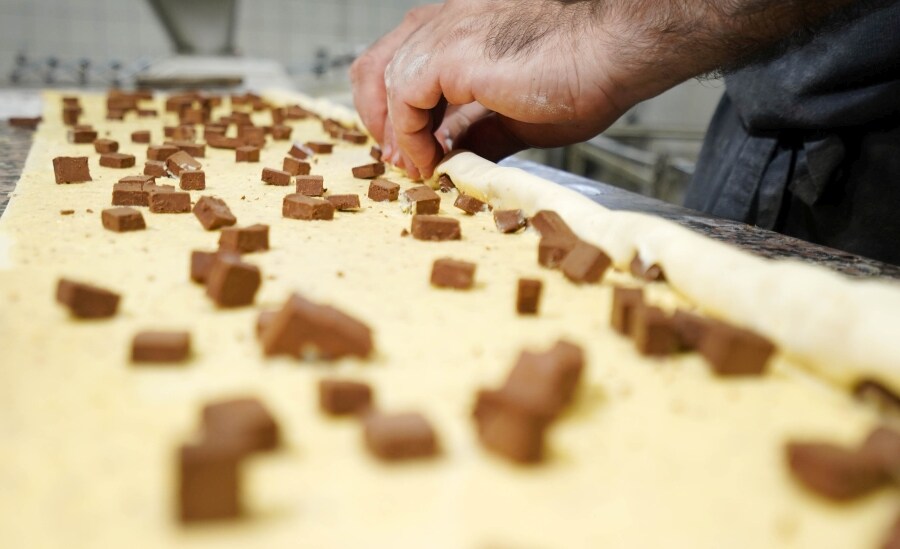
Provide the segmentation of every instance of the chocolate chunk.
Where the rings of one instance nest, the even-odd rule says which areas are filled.
[[[296,177],[296,193],[312,197],[319,197],[323,195],[325,191],[324,184],[324,177],[316,175],[305,175]]]
[[[403,192],[404,200],[409,206],[410,211],[415,214],[438,214],[441,200],[439,195],[433,191],[430,187],[423,185],[419,185],[408,189]]]
[[[236,224],[236,219],[225,202],[221,199],[209,196],[203,196],[198,200],[193,209],[195,215],[206,230],[214,230],[228,226],[232,226]]]
[[[333,144],[329,143],[321,142],[307,142],[305,145],[307,149],[308,149],[318,154],[329,154],[333,152]]]
[[[62,117],[64,125],[72,126],[77,124],[80,116],[82,113],[82,109],[76,106],[74,107],[69,107],[63,108],[62,113]]]
[[[474,415],[477,423],[480,442],[490,451],[522,464],[532,464],[542,461],[544,453],[545,433],[549,423],[546,417],[532,413],[518,404],[515,400],[507,397],[503,391],[480,391],[477,398]]]
[[[158,115],[158,111],[155,109],[138,109],[137,112],[138,117],[142,118],[146,118],[155,117]]]
[[[599,248],[583,241],[579,241],[565,257],[560,266],[563,273],[570,281],[577,283],[598,283],[612,263],[611,259]]]
[[[534,315],[538,313],[542,289],[542,281],[533,279],[522,278],[518,280],[517,295],[517,312],[522,315]]]
[[[269,310],[260,312],[257,318],[256,327],[256,338],[261,339],[263,334],[268,328],[274,320],[278,313],[278,310]]]
[[[474,285],[474,280],[476,268],[476,264],[463,261],[459,261],[447,258],[439,259],[434,262],[431,274],[431,284],[437,287],[458,289],[462,290],[471,289]]]
[[[311,170],[310,164],[289,156],[284,158],[282,170],[294,176],[309,175]]]
[[[135,166],[135,156],[133,155],[122,153],[105,153],[100,156],[99,164],[104,167],[115,168],[130,168]]]
[[[695,350],[699,347],[700,343],[706,334],[711,322],[703,317],[680,310],[676,310],[672,320],[680,339],[681,347],[684,350]]]
[[[106,120],[120,120],[118,121],[124,120],[125,115],[125,111],[119,110],[107,110]]]
[[[384,174],[385,172],[385,164],[380,162],[378,163],[368,164],[352,168],[353,177],[360,179],[374,179]]]
[[[576,240],[577,236],[565,222],[559,214],[554,211],[548,210],[543,210],[538,212],[531,218],[530,223],[538,232],[542,237],[561,237]]]
[[[283,208],[282,212],[284,217],[301,220],[333,220],[335,208],[329,201],[322,199],[314,198],[298,193],[286,195],[283,201]]]
[[[294,293],[288,300],[279,312],[275,319],[263,334],[263,347],[266,355],[290,354],[298,358],[302,358],[312,351],[325,360],[335,360],[347,356],[367,357],[374,351],[371,330],[365,324],[330,306],[315,304]]]
[[[195,171],[184,171],[180,174],[179,179],[180,188],[184,190],[203,190],[206,188],[205,181],[205,172],[201,170]]]
[[[139,182],[120,182],[113,185],[112,204],[118,206],[145,206],[149,204],[149,197],[143,190],[143,183]]]
[[[202,169],[202,165],[189,154],[184,151],[180,150],[173,154],[166,159],[166,165],[169,172],[176,176],[180,176],[183,171],[194,171]]]
[[[279,426],[273,415],[258,398],[245,397],[214,402],[205,406],[202,411],[204,431],[210,438],[229,441],[244,452],[269,451],[279,448],[281,436]]]
[[[151,140],[151,136],[150,132],[146,130],[132,132],[131,137],[131,141],[134,143],[145,144],[149,144]]]
[[[251,253],[259,251],[264,251],[269,249],[269,229],[268,225],[256,224],[243,228],[223,228],[220,234],[219,245],[220,249],[230,251],[241,253]]]
[[[152,213],[187,213],[191,212],[191,203],[190,194],[186,192],[158,192],[154,191],[149,193],[149,208]]]
[[[879,381],[872,379],[863,379],[854,386],[853,391],[854,396],[861,401],[869,403],[873,405],[881,412],[890,415],[895,415],[900,413],[900,396],[884,384]]]
[[[170,145],[152,145],[147,148],[147,160],[161,161],[164,162],[168,160],[168,158],[180,151],[177,147]]]
[[[267,184],[279,186],[285,186],[290,185],[292,178],[290,173],[283,171],[270,168],[264,168],[261,177],[262,181]]]
[[[680,350],[680,339],[672,320],[659,308],[644,305],[635,307],[630,315],[632,320],[631,329],[636,348],[642,355],[660,357],[672,354]]]
[[[289,126],[279,124],[272,126],[271,130],[271,134],[274,140],[278,140],[281,141],[290,139],[292,134],[292,128]]]
[[[190,333],[182,331],[168,331],[164,332],[152,331],[145,331],[135,335],[132,344],[131,361],[137,363],[153,362],[160,363],[184,362],[190,355]]]
[[[205,440],[199,444],[184,445],[179,449],[178,482],[179,490],[178,494],[179,514],[181,522],[185,523],[236,518],[242,514],[241,495],[240,461],[243,454],[231,441]]]
[[[143,174],[155,177],[164,177],[169,176],[164,162],[160,161],[154,161],[150,160],[145,162],[144,170]]]
[[[461,240],[461,229],[459,221],[456,219],[434,215],[412,215],[411,235],[418,240],[434,241]]]
[[[360,209],[360,200],[358,195],[354,194],[345,194],[341,195],[330,195],[325,198],[339,211],[355,211]]]
[[[630,270],[632,275],[636,278],[652,282],[661,282],[666,280],[665,275],[662,269],[658,264],[654,263],[648,266],[644,263],[639,254],[635,254],[635,256],[630,264]]]
[[[89,144],[94,142],[98,136],[98,132],[91,129],[74,129],[68,132],[68,142],[75,144]]]
[[[385,179],[376,179],[370,183],[368,191],[368,198],[377,202],[394,201],[398,199],[399,195],[400,185]]]
[[[238,138],[244,146],[250,146],[261,147],[265,146],[266,141],[265,136],[265,128],[246,125],[238,125]]]
[[[223,254],[217,256],[207,276],[206,286],[207,294],[220,308],[231,308],[252,305],[256,294],[261,284],[261,273],[257,267],[228,255]]]
[[[538,254],[538,260],[539,264],[545,267],[553,269],[558,268],[569,254],[579,242],[576,237],[574,238],[560,234],[552,234],[554,235],[542,237],[539,243]]]
[[[223,250],[213,252],[192,251],[191,258],[191,269],[190,276],[192,280],[198,283],[205,284],[209,273],[216,260],[221,256],[233,258],[235,260],[240,260],[240,253]]]
[[[513,234],[525,228],[527,224],[526,218],[522,210],[495,210],[493,214],[495,225],[500,232],[506,234]]]
[[[502,389],[505,396],[513,400],[522,408],[537,416],[552,418],[558,415],[574,398],[584,367],[584,353],[578,346],[561,340],[549,351],[542,353],[523,352],[508,377]]]
[[[258,147],[250,146],[243,146],[235,148],[236,158],[236,162],[243,162],[254,163],[259,162],[260,156],[260,150]]]
[[[365,437],[366,444],[371,453],[382,460],[391,461],[424,458],[433,456],[438,453],[437,437],[431,425],[421,414],[415,413],[384,414],[375,413],[366,417],[364,421]]]
[[[292,157],[296,158],[300,160],[304,160],[314,155],[314,152],[305,145],[294,143],[291,149],[289,150],[288,155]]]
[[[786,448],[788,465],[795,478],[808,489],[826,498],[838,501],[846,501],[859,498],[884,485],[888,480],[877,459],[868,453],[823,443],[789,443]]]
[[[706,335],[702,338],[698,350],[706,359],[716,374],[722,376],[736,376],[763,375],[766,371],[768,362],[775,350],[775,346],[765,338],[751,331],[739,328],[720,322],[716,322],[709,325]]]
[[[632,336],[634,333],[634,323],[637,309],[643,307],[643,291],[638,288],[627,288],[615,286],[613,290],[613,294],[611,320],[611,324],[614,330],[625,336]]]
[[[72,315],[78,318],[89,319],[109,318],[115,315],[120,299],[119,295],[110,291],[97,287],[63,278],[58,281],[56,297],[57,301],[69,308]]]
[[[11,117],[7,120],[10,126],[20,128],[33,130],[36,129],[40,122],[42,122],[42,117]]]
[[[229,149],[234,150],[243,145],[242,141],[240,139],[217,134],[213,133],[208,135],[205,139],[208,146],[218,149]]]
[[[102,210],[101,215],[102,225],[107,229],[116,232],[124,232],[142,230],[146,228],[145,222],[140,211],[129,207],[118,207]]]
[[[441,192],[447,193],[452,189],[457,188],[448,174],[441,174],[438,180],[438,185]]]
[[[93,142],[95,149],[95,151],[102,154],[107,153],[117,152],[119,148],[119,142],[109,139],[97,139]]]
[[[374,144],[370,150],[370,155],[374,160],[379,162],[382,160],[383,152],[381,148]]]
[[[372,389],[368,384],[354,381],[334,379],[323,379],[318,383],[320,409],[325,413],[332,416],[364,414],[372,408]]]
[[[165,133],[165,136],[171,138],[172,140],[184,143],[191,143],[196,137],[196,132],[193,125],[181,125],[176,127],[175,127]]]
[[[87,157],[54,157],[53,163],[55,178],[57,184],[86,182],[87,181],[92,181],[91,175],[89,169]]]
[[[879,465],[886,474],[893,479],[895,483],[900,482],[900,432],[885,426],[880,426],[871,432],[862,445],[861,451],[871,456]]]
[[[365,145],[368,141],[368,136],[361,132],[351,130],[343,132],[341,139],[348,142],[358,145]],[[380,158],[376,158],[376,160],[380,160]]]
[[[460,194],[454,202],[454,206],[468,214],[473,215],[486,210],[487,208],[487,204],[469,195]]]

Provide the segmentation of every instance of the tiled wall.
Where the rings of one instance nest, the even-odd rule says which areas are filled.
[[[52,55],[74,64],[81,58],[88,58],[97,66],[116,60],[131,64],[140,59],[151,60],[170,55],[172,46],[146,0],[0,0],[0,82],[5,82],[13,66],[16,53],[23,52],[31,59],[43,62]],[[414,0],[238,0],[236,39],[238,50],[244,55],[277,59],[292,72],[311,70],[315,49],[325,47],[332,55],[352,52],[370,43],[392,28],[410,7],[426,2]]]

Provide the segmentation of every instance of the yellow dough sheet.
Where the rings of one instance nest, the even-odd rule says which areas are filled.
[[[330,193],[360,193],[363,209],[356,213],[338,213],[330,223],[282,219],[281,200],[292,188],[262,185],[262,167],[279,168],[289,142],[269,142],[258,164],[235,164],[233,151],[206,149],[207,190],[190,193],[224,198],[241,225],[270,224],[271,251],[245,256],[262,270],[264,281],[253,307],[221,312],[188,277],[191,249],[215,250],[219,233],[204,231],[193,215],[152,214],[143,208],[148,230],[121,234],[102,229],[99,211],[109,206],[112,185],[123,176],[140,173],[147,146],[130,143],[131,131],[150,128],[154,144],[163,142],[162,125],[175,123],[174,117],[105,121],[102,95],[82,95],[85,121],[138,157],[137,169],[101,168],[91,145],[69,145],[59,118],[60,94],[45,94],[45,121],[38,130],[22,177],[0,225],[0,457],[0,538],[4,547],[53,548],[351,547],[516,549],[521,548],[816,548],[877,547],[899,507],[897,493],[886,490],[852,504],[836,506],[807,493],[788,476],[782,449],[787,439],[813,438],[855,445],[879,420],[875,413],[812,374],[801,345],[777,357],[764,378],[727,380],[714,377],[696,353],[649,361],[609,327],[612,284],[635,282],[623,272],[611,272],[602,284],[579,287],[537,264],[537,233],[499,234],[489,213],[468,217],[452,207],[456,191],[442,195],[441,213],[461,220],[463,239],[457,242],[422,242],[400,236],[411,220],[398,203],[374,203],[365,197],[368,182],[352,179],[350,167],[370,162],[369,147],[338,143],[332,155],[317,155],[312,173],[323,175]],[[284,432],[285,448],[253,459],[244,470],[246,519],[185,528],[176,520],[175,452],[197,432],[199,407],[210,400],[235,395],[257,395],[273,411]],[[583,385],[572,409],[550,430],[548,462],[535,467],[518,467],[481,449],[470,414],[476,389],[500,384],[522,349],[542,350],[563,337],[580,344],[588,356]],[[371,361],[347,360],[332,364],[263,358],[253,330],[258,312],[278,306],[295,290],[317,302],[330,303],[368,323],[375,330],[376,354]],[[432,421],[441,441],[441,457],[416,463],[383,465],[365,451],[359,422],[326,418],[317,409],[316,382],[333,374],[372,382],[379,408],[388,411],[420,411]],[[599,206],[557,196],[552,184],[515,174],[532,195],[519,195],[508,173],[460,155],[444,165],[461,187],[480,191],[497,206],[550,207],[561,211],[584,237],[609,245],[618,231],[591,232],[611,214]],[[649,299],[666,308],[695,305],[712,312],[739,320],[772,335],[743,312],[748,295],[724,302],[727,282],[691,281],[688,272],[655,238],[637,236],[609,249],[621,265],[636,245],[658,255],[674,285],[648,285]],[[181,367],[136,367],[128,361],[131,338],[137,331],[154,328],[191,330],[195,356]],[[55,282],[63,276],[109,288],[123,295],[118,316],[104,321],[75,321],[54,300]],[[428,284],[432,261],[445,256],[478,263],[476,288],[467,292],[438,290]],[[515,290],[518,277],[540,278],[545,283],[541,314],[533,319],[515,314]],[[52,157],[89,155],[93,182],[55,185]],[[741,269],[747,259],[704,239],[691,258],[699,269],[715,266],[717,254]],[[296,141],[327,139],[318,121],[292,122]],[[700,299],[696,284],[709,285],[718,301]],[[672,254],[688,254],[694,241],[673,243]],[[734,292],[761,288],[737,279]],[[414,183],[393,172],[387,176],[407,188]],[[299,102],[295,95],[280,94],[279,101]],[[814,269],[810,279],[832,280]],[[856,325],[846,324],[848,343]],[[576,212],[595,221],[568,218]],[[733,280],[742,273],[721,270]]]

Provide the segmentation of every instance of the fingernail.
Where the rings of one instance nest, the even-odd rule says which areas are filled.
[[[383,161],[387,161],[392,158],[391,157],[393,152],[393,148],[389,145],[387,144],[383,147],[382,152],[382,157],[381,157]]]
[[[395,165],[395,166],[399,165],[400,157],[400,152],[396,151],[392,153],[391,160],[390,159],[391,164]]]

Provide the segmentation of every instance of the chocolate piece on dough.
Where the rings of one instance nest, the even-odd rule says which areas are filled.
[[[259,268],[228,255],[221,254],[217,256],[207,276],[206,283],[206,294],[221,308],[232,308],[252,305],[256,294],[262,282],[261,275]]]
[[[321,379],[318,388],[320,409],[325,413],[333,416],[362,414],[372,409],[372,389],[368,384],[355,381],[336,379]]]
[[[324,199],[314,198],[298,193],[286,195],[283,201],[283,216],[288,218],[302,220],[333,220],[335,208],[332,203]]]
[[[554,211],[548,210],[541,210],[531,218],[530,223],[538,232],[543,237],[562,237],[576,240],[577,236],[565,222],[559,214]]]
[[[630,264],[630,273],[636,278],[651,282],[662,282],[666,280],[665,274],[662,268],[656,262],[650,265],[646,265],[641,258],[639,254],[635,254],[634,258]]]
[[[404,200],[409,203],[412,213],[417,214],[438,214],[441,200],[439,195],[433,191],[430,187],[423,185],[419,185],[411,188],[404,191]]]
[[[432,268],[431,277],[431,284],[436,287],[457,289],[464,290],[471,289],[474,285],[474,279],[477,266],[473,263],[445,258],[435,260]]]
[[[698,315],[681,310],[677,310],[674,314],[672,318],[675,328],[679,336],[682,350],[696,350],[707,333],[709,326],[714,322]]]
[[[333,144],[325,142],[316,142],[313,141],[305,143],[305,147],[317,154],[329,154],[333,152]]]
[[[542,281],[534,279],[522,278],[518,280],[516,308],[518,313],[522,315],[535,315],[539,312],[539,307],[542,290]]]
[[[170,157],[180,151],[177,146],[169,145],[152,145],[147,148],[147,159],[149,160],[165,162]]]
[[[146,225],[143,217],[140,211],[130,207],[118,207],[114,208],[104,209],[101,213],[101,217],[102,225],[107,229],[116,232],[126,232],[146,229]]]
[[[291,174],[285,171],[268,168],[264,168],[262,172],[261,178],[264,183],[271,185],[282,186],[286,186],[290,185],[292,178]]]
[[[257,317],[257,321],[255,327],[255,331],[257,339],[261,339],[263,334],[268,327],[274,320],[278,313],[278,310],[267,310],[265,311],[261,311]]]
[[[291,137],[293,129],[289,126],[278,124],[271,126],[271,135],[274,140],[282,141],[289,140]]]
[[[437,437],[430,423],[420,413],[408,413],[390,414],[374,413],[367,416],[364,421],[365,438],[366,446],[373,455],[380,459],[387,461],[392,461],[424,458],[433,456],[438,453]]]
[[[301,160],[305,160],[310,157],[314,155],[315,153],[305,145],[297,143],[294,143],[291,149],[289,150],[288,155],[297,159]]]
[[[453,205],[469,215],[474,215],[487,209],[487,205],[486,203],[471,196],[462,194],[459,194]]]
[[[508,234],[516,233],[527,226],[527,220],[522,210],[518,209],[516,210],[495,210],[493,213],[494,221],[497,228],[501,233]]]
[[[206,188],[205,183],[205,172],[201,170],[195,171],[184,171],[180,174],[179,179],[180,188],[184,190],[203,190]]]
[[[370,150],[370,155],[374,160],[379,162],[382,160],[383,152],[381,148],[377,145],[373,145]]]
[[[94,142],[98,136],[98,132],[91,129],[76,129],[78,128],[69,131],[67,136],[70,143],[77,144],[89,144]]]
[[[446,174],[441,174],[438,180],[438,185],[441,192],[446,193],[452,189],[456,188],[450,176]]]
[[[242,228],[237,228],[233,227],[223,228],[220,234],[219,245],[220,249],[225,250],[242,253],[251,253],[259,251],[264,251],[269,249],[269,229],[268,225],[256,224]]]
[[[358,131],[348,130],[341,135],[341,139],[348,142],[358,145],[365,145],[368,141],[368,136],[364,133]],[[380,158],[376,158],[376,160],[380,160]]]
[[[376,179],[370,183],[368,190],[368,198],[377,202],[394,201],[398,199],[399,195],[400,185],[385,179]]]
[[[533,414],[551,419],[557,416],[573,399],[584,369],[584,354],[580,347],[565,341],[561,341],[548,351],[542,353],[522,352],[501,390],[507,396],[517,402],[519,406]]]
[[[749,330],[743,329],[720,322],[715,322],[710,324],[697,349],[706,359],[716,374],[722,376],[741,376],[764,375],[770,358],[775,353],[775,347],[770,341],[758,334]]]
[[[374,179],[384,174],[385,172],[385,164],[380,162],[376,163],[359,166],[352,168],[353,177],[360,179]]]
[[[170,214],[191,213],[191,201],[189,192],[181,192],[165,191],[161,192],[153,190],[149,194],[149,208],[151,212],[156,213]]]
[[[324,197],[339,211],[352,211],[359,210],[361,206],[359,196],[355,194],[343,194],[341,195],[331,195]]]
[[[134,167],[136,160],[134,155],[115,152],[101,154],[99,162],[100,166],[121,169]]]
[[[201,158],[205,157],[206,145],[199,143],[195,143],[192,141],[182,141],[167,141],[165,145],[178,147],[177,148],[181,151],[186,153],[194,158]]]
[[[544,456],[545,436],[549,423],[546,417],[531,413],[501,391],[491,390],[482,390],[477,394],[474,414],[480,441],[488,450],[520,464],[532,464],[540,462]]]
[[[56,296],[57,301],[67,307],[74,317],[86,319],[92,319],[107,318],[115,315],[117,310],[120,299],[119,295],[110,291],[94,286],[63,278],[58,281]]]
[[[134,143],[145,144],[149,144],[151,140],[151,136],[150,132],[146,130],[132,132],[131,137],[131,141]]]
[[[258,147],[250,146],[242,146],[235,149],[235,162],[241,162],[254,163],[259,162],[260,156],[260,150]]]
[[[296,177],[296,193],[297,193],[311,197],[319,197],[323,195],[325,191],[324,184],[324,177],[317,175],[305,175]]]
[[[117,152],[119,148],[119,142],[109,139],[96,139],[93,143],[96,152],[101,154],[108,153]]]
[[[289,156],[284,158],[282,170],[294,176],[309,175],[311,170],[311,165],[308,163]]]
[[[269,451],[278,448],[281,437],[279,425],[267,407],[258,398],[244,397],[213,402],[203,407],[202,414],[204,431],[211,438],[230,441],[244,452]]]
[[[145,163],[143,174],[155,177],[167,177],[168,173],[164,162],[158,161],[148,160]]]
[[[290,297],[263,334],[263,347],[266,355],[290,354],[301,359],[313,350],[318,356],[327,360],[334,360],[347,356],[367,357],[373,352],[373,342],[370,328],[360,321],[330,306],[315,304],[295,294]]]
[[[243,454],[240,449],[229,441],[212,439],[180,447],[178,453],[178,501],[180,522],[187,523],[238,518],[242,513],[241,494],[240,462]]]
[[[230,210],[226,203],[221,199],[209,196],[199,198],[192,211],[206,230],[215,230],[223,227],[235,225],[237,220]]]
[[[639,288],[627,288],[616,286],[613,290],[613,294],[611,320],[611,324],[615,331],[625,336],[632,336],[634,332],[634,322],[636,310],[643,306],[643,290]]]
[[[53,163],[55,178],[57,184],[86,182],[92,180],[88,164],[88,157],[54,157]]]
[[[190,276],[193,281],[198,283],[205,284],[209,273],[218,257],[223,256],[230,257],[236,260],[240,260],[240,253],[222,250],[212,252],[198,251],[194,250],[191,255],[191,263]]]
[[[826,443],[794,443],[787,444],[786,453],[788,465],[793,476],[808,489],[826,498],[838,501],[846,501],[862,497],[887,483],[888,479],[877,458],[870,454],[854,449],[849,449]]]
[[[660,308],[644,305],[639,305],[634,308],[631,315],[632,324],[631,325],[632,335],[637,349],[642,355],[660,357],[672,354],[680,350],[680,339],[673,321]]]
[[[180,176],[183,171],[201,170],[202,166],[198,161],[185,151],[179,150],[179,151],[169,156],[166,160],[166,165],[169,172],[176,176]]]
[[[539,243],[538,252],[538,263],[543,266],[548,268],[555,269],[559,267],[567,256],[575,247],[579,242],[577,238],[573,238],[562,234],[550,234],[552,235],[542,237]]]
[[[155,362],[160,363],[172,363],[185,361],[190,356],[190,333],[183,331],[144,331],[135,335],[132,344],[131,361],[137,363]]]
[[[583,241],[579,241],[566,256],[560,265],[560,269],[569,280],[576,283],[594,283],[599,282],[607,270],[613,263],[604,251],[597,247]]]
[[[459,221],[456,219],[434,215],[412,215],[411,233],[417,240],[434,241],[461,240],[461,229]]]

